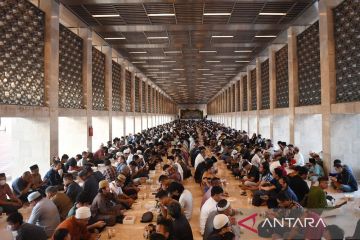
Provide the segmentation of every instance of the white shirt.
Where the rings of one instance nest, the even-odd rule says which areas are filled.
[[[182,208],[183,210],[184,208],[184,214],[187,219],[187,220],[191,221],[190,220],[192,216],[193,208],[193,198],[191,193],[189,190],[185,189],[181,195],[180,194],[179,202]]]
[[[257,167],[258,168],[259,168],[261,163],[261,158],[257,155],[259,154],[255,154],[251,160],[251,164]]]
[[[197,168],[198,164],[204,161],[205,161],[205,160],[201,153],[200,153],[196,156],[195,160],[194,165],[195,170]]]
[[[286,156],[289,152],[289,148],[286,146],[283,150],[283,156]]]
[[[131,152],[128,156],[128,157],[126,161],[126,162],[128,166],[133,159],[133,155]]]
[[[183,170],[180,164],[176,162],[175,165],[177,166],[177,170],[179,173],[181,177],[181,180],[183,180]]]
[[[200,215],[200,232],[202,236],[204,233],[206,222],[208,217],[211,212],[216,210],[216,207],[217,203],[211,196],[204,204],[201,208]]]
[[[189,140],[190,144],[189,148],[190,147],[189,151],[191,151],[194,147],[195,142],[194,138],[190,137]]]
[[[275,162],[271,162],[269,168],[270,166],[270,172],[273,173],[275,168],[276,168],[281,166],[279,161],[273,161]]]
[[[112,181],[109,185],[110,190],[111,192],[116,194],[117,195],[123,194],[122,188],[116,185],[115,181]]]
[[[294,155],[294,159],[296,160],[296,165],[303,166],[305,165],[305,163],[303,155],[299,152],[298,153]]]

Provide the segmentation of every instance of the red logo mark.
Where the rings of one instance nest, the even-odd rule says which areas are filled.
[[[255,213],[243,219],[238,222],[238,225],[243,227],[257,234],[258,233],[257,229],[254,229],[253,227],[255,224],[257,215],[259,214]],[[245,225],[244,222],[248,221],[248,220],[252,219],[252,226]]]

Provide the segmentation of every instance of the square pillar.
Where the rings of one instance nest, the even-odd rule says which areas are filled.
[[[273,139],[273,123],[274,109],[276,105],[276,67],[275,54],[275,50],[273,46],[270,46],[269,49],[269,83],[270,111],[270,139]]]
[[[257,131],[258,135],[260,133],[259,126],[259,120],[260,118],[259,111],[261,108],[261,97],[262,99],[261,92],[261,62],[260,58],[257,58],[256,61],[256,93],[255,93],[257,96],[257,108],[256,112],[257,120],[256,127],[257,125]]]
[[[109,128],[108,126],[109,134],[109,140],[112,140],[112,48],[108,46],[103,46],[105,47],[102,47],[103,52],[105,55],[105,107],[108,111],[108,120]]]
[[[93,126],[92,125],[92,69],[92,31],[86,28],[81,28],[80,31],[80,35],[83,39],[83,60],[82,64],[83,74],[83,82],[84,102],[84,106],[86,110],[87,125],[87,129],[88,129]],[[92,151],[92,138],[87,132],[87,149],[88,151]]]
[[[45,98],[46,104],[49,108],[50,136],[50,158],[54,156],[58,156],[59,154],[58,130],[59,126],[58,121],[58,100],[59,84],[58,80],[59,76],[59,4],[54,1],[41,0],[39,5],[40,9],[45,12],[45,36],[44,67]]]
[[[331,104],[336,103],[336,85],[335,52],[334,25],[334,20],[332,8],[338,5],[342,1],[338,0],[319,0],[319,26],[320,48],[320,60],[321,82],[321,101],[322,123],[322,144],[324,165],[326,170],[330,169],[332,159],[331,158]]]
[[[295,143],[295,108],[298,103],[298,70],[297,47],[297,32],[294,26],[288,29],[288,63],[289,85],[289,127],[290,139],[290,143]]]

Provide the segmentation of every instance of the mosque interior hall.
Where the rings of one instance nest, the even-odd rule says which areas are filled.
[[[313,187],[327,196],[321,209],[329,208],[329,202],[333,201],[335,211],[322,230],[301,232],[299,239],[360,239],[360,193],[356,190],[360,177],[360,0],[0,0],[0,235],[7,239],[28,240],[57,239],[182,240],[295,239],[293,232],[264,234],[258,221],[251,226],[241,222],[249,209],[263,218],[265,210],[279,207],[290,208],[286,201],[308,210]],[[35,209],[40,208],[40,203],[49,210],[53,202],[57,207],[59,218],[54,227],[35,219]],[[99,215],[101,194],[110,196],[113,209]],[[307,190],[291,191],[293,176],[301,176]],[[62,214],[65,198],[71,201],[72,213]],[[68,188],[73,181],[80,188],[79,192],[71,197]],[[154,214],[153,220],[143,221],[145,211]],[[76,234],[71,224],[80,224]],[[226,211],[232,207],[234,214],[229,217]],[[279,167],[285,172],[276,178]],[[297,199],[292,201],[288,188]],[[97,189],[92,194],[84,188]],[[263,178],[266,172],[273,180]],[[351,221],[345,216],[351,212]],[[322,212],[317,217],[323,220]],[[89,221],[86,226],[80,222]]]

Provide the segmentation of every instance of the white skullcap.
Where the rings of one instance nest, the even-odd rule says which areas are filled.
[[[91,212],[89,207],[81,207],[77,209],[75,214],[75,218],[78,219],[87,219],[91,217]]]
[[[130,153],[130,149],[128,148],[124,150],[123,153],[126,154],[126,153],[129,154]]]
[[[236,150],[234,150],[231,152],[231,156],[233,156],[237,154],[239,152]]]
[[[40,197],[42,195],[37,191],[35,192],[31,192],[33,193],[29,194],[27,198],[28,202],[30,202]]]
[[[137,150],[136,154],[139,155],[143,154],[142,153],[142,151],[141,150]]]
[[[116,157],[119,157],[123,155],[123,153],[119,152],[117,152],[116,155]]]
[[[223,212],[224,211],[230,207],[230,203],[231,202],[227,201],[225,206],[223,207],[219,207],[217,204],[217,211]]]
[[[229,217],[224,214],[219,214],[215,216],[213,222],[214,229],[218,230],[222,228],[228,224],[229,222]]]

